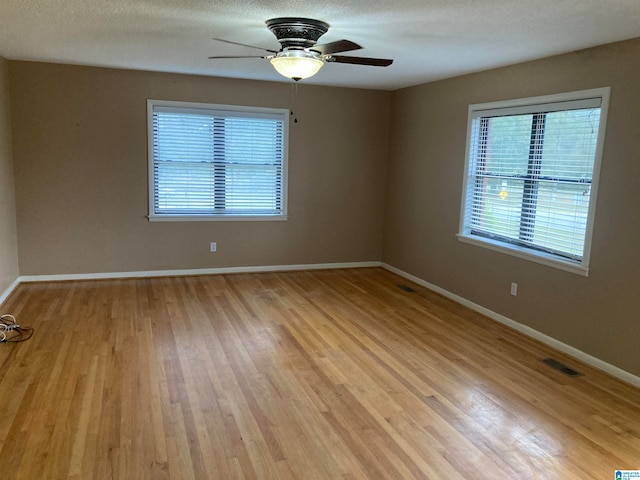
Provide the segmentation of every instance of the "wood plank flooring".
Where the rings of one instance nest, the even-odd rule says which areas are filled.
[[[32,340],[17,344],[0,344],[0,477],[4,479],[412,479],[614,479],[614,469],[640,469],[640,391],[414,284],[414,294],[396,287],[408,282],[380,268],[365,269],[30,284],[20,284],[0,312],[14,314],[21,325],[36,327]],[[585,374],[571,379],[539,361],[551,356]]]

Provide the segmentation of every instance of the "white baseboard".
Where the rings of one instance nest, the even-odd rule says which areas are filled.
[[[0,294],[0,306],[2,305],[9,296],[17,287],[20,283],[20,278],[18,278],[2,292]]]
[[[381,267],[437,293],[511,328],[537,340],[545,344],[628,383],[640,388],[640,377],[637,376],[608,363],[536,330],[490,310],[484,307],[410,274],[388,264],[382,262]]]
[[[38,282],[107,279],[140,278],[179,276],[212,275],[219,274],[242,273],[277,272],[288,271],[354,268],[381,267],[381,262],[374,261],[370,262],[356,262],[312,264],[257,266],[230,267],[198,269],[166,270],[114,272],[75,274],[33,275],[22,276],[18,278],[17,283]]]

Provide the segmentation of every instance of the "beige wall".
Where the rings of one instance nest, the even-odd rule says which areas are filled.
[[[28,275],[211,268],[220,267],[375,261],[381,258],[384,193],[389,125],[390,93],[370,90],[315,87],[303,84],[298,85],[297,110],[298,124],[291,123],[289,161],[289,220],[285,222],[147,222],[147,143],[146,102],[147,98],[287,108],[293,104],[292,86],[288,84],[11,61],[10,70],[21,275]],[[218,242],[218,253],[209,253],[210,241]]]
[[[18,277],[18,253],[16,227],[16,210],[11,136],[9,102],[7,61],[0,56],[0,297]]]
[[[640,38],[584,51],[404,89],[393,93],[383,261],[546,334],[636,375],[640,375],[640,216],[636,210],[640,207],[640,62]],[[602,87],[612,87],[593,238],[590,275],[586,278],[457,241],[456,236],[460,212],[468,104]],[[509,295],[511,281],[519,284],[517,298]]]

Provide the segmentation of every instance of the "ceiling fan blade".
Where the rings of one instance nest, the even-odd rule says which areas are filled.
[[[230,44],[235,45],[266,51],[272,53],[278,53],[278,51],[255,46],[237,42],[218,38],[213,38],[213,40]]]
[[[373,66],[384,67],[391,65],[394,61],[390,59],[371,58],[365,57],[341,56],[337,56],[331,55],[324,59],[328,62],[332,62],[352,64]]]
[[[316,51],[324,55],[357,50],[362,48],[361,46],[355,43],[348,40],[340,40],[332,42],[313,46],[308,49]]]
[[[268,57],[266,56],[211,56],[206,58],[211,59],[236,59],[255,58],[265,59]]]

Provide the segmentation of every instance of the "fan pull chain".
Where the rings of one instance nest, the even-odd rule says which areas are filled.
[[[292,101],[291,102],[292,106],[290,112],[293,117],[293,119],[294,123],[298,123],[298,121],[296,113],[297,103],[298,87],[298,82],[294,81],[291,86]]]

